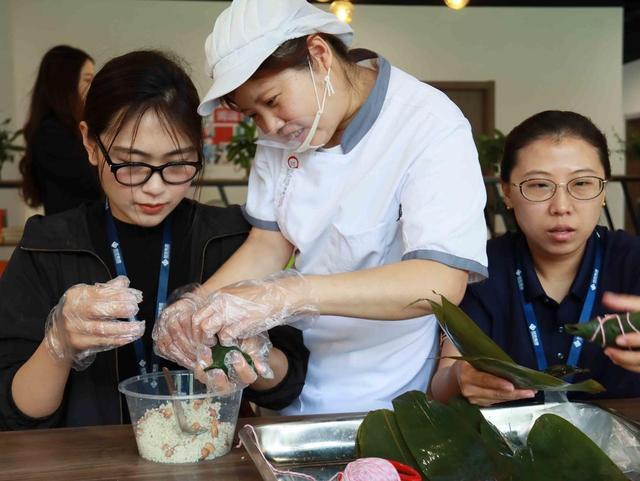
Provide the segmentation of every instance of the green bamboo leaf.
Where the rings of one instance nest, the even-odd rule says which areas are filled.
[[[604,346],[609,346],[618,347],[615,341],[618,336],[624,333],[640,332],[640,312],[606,316],[601,325],[597,318],[582,324],[565,324],[565,329],[568,334],[581,337],[589,341],[599,343]]]
[[[224,361],[227,354],[233,351],[237,351],[241,353],[246,361],[251,367],[255,372],[255,367],[252,358],[247,354],[236,347],[232,346],[228,347],[217,344],[217,345],[211,348],[212,354],[212,363],[203,370],[208,371],[214,369],[221,369],[228,377],[228,369]]]
[[[497,428],[485,419],[479,408],[471,404],[464,397],[456,397],[449,400],[447,405],[461,416],[471,426],[474,431],[478,432],[488,447],[494,451],[494,455],[497,459],[510,458],[514,455],[514,449],[509,445],[507,441],[497,429]]]
[[[605,388],[596,381],[591,379],[583,381],[579,383],[572,384],[543,372],[537,371],[514,363],[488,357],[474,356],[452,356],[448,358],[467,361],[477,370],[489,373],[508,380],[513,383],[516,388],[523,389],[532,389],[548,391],[577,391],[593,393],[605,392]]]
[[[442,329],[463,356],[471,356],[488,357],[509,362],[514,362],[512,358],[507,354],[474,323],[460,308],[449,301],[443,296],[441,296],[441,305],[434,301],[429,300],[434,313]]]
[[[552,375],[518,365],[492,340],[457,306],[448,301],[445,297],[441,296],[441,305],[434,301],[429,301],[442,329],[463,356],[453,358],[467,361],[477,369],[511,381],[517,388],[553,391],[584,391],[592,393],[603,392],[605,388],[594,380],[588,380],[574,385]]]
[[[528,435],[527,442],[527,448],[518,454],[514,459],[515,474],[514,479],[520,481],[561,480],[566,481],[628,481],[628,479],[606,454],[587,436],[565,419],[553,414],[544,414],[537,419]]]
[[[509,473],[502,472],[491,451],[480,436],[457,411],[436,401],[428,400],[424,393],[417,391],[410,391],[394,399],[393,404],[398,425],[405,441],[423,475],[431,481],[471,481],[508,479]]]
[[[356,437],[356,455],[358,458],[369,457],[375,457],[393,460],[412,467],[416,470],[419,471],[414,459],[401,434],[393,411],[384,409],[369,412],[358,429]],[[423,477],[424,481],[428,480]]]
[[[545,475],[543,471],[547,469],[547,467],[535,462],[534,463],[533,454],[529,448],[525,447],[518,450],[512,459],[513,463],[513,473],[511,481],[538,481],[543,480]],[[557,478],[551,477],[552,480]]]

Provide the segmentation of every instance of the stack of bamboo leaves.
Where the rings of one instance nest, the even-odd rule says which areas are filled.
[[[497,429],[486,420],[478,409],[462,399],[455,399],[445,405],[430,399],[423,393],[411,390],[393,400],[394,410],[379,410],[368,413],[358,431],[356,443],[357,457],[376,457],[398,461],[419,471],[424,481],[586,481],[628,481],[628,479],[603,451],[584,434],[563,418],[552,414],[544,414],[538,418],[529,433],[526,446],[518,449],[512,447]]]

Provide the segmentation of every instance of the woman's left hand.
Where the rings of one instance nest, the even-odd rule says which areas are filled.
[[[632,332],[617,337],[616,342],[619,348],[607,347],[604,352],[614,363],[630,371],[640,373],[640,333]],[[621,294],[615,294],[608,292],[603,295],[603,303],[608,307],[619,312],[636,312],[640,311],[640,296]]]
[[[206,345],[214,345],[216,336],[220,343],[226,346],[235,345],[238,339],[245,339],[259,334],[279,325],[288,324],[306,316],[318,316],[319,309],[313,295],[310,283],[298,271],[288,270],[273,275],[261,280],[243,281],[218,290],[209,296],[204,307],[193,315],[193,337]]]

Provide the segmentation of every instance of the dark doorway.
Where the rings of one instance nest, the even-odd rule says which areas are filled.
[[[445,93],[460,109],[469,121],[471,125],[474,135],[481,134],[490,134],[494,131],[495,125],[495,81],[477,82],[431,81],[426,82]]]

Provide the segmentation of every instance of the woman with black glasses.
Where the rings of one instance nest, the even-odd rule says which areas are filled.
[[[171,302],[167,294],[176,290],[188,298],[189,285],[207,280],[246,239],[249,229],[238,207],[224,208],[211,207],[186,199],[193,181],[202,170],[201,121],[197,111],[199,101],[195,86],[177,63],[159,52],[139,51],[110,60],[96,76],[88,94],[80,129],[90,163],[96,167],[107,202],[97,202],[48,217],[36,216],[28,220],[23,238],[0,281],[0,429],[16,429],[125,423],[129,416],[117,390],[118,381],[165,366],[177,367],[155,355],[151,335],[155,319],[166,304]],[[296,328],[287,327],[270,330],[271,343],[266,335],[245,339],[240,347],[253,358],[259,378],[243,359],[228,358],[229,377],[220,376],[223,389],[230,381],[251,386],[245,393],[250,400],[277,410],[298,397],[304,381],[308,353]]]
[[[627,351],[629,347],[640,348],[640,336],[628,336],[629,345],[625,344],[622,335],[618,339],[619,348],[602,349],[599,344],[583,343],[564,332],[564,323],[577,323],[625,308],[619,297],[610,293],[640,294],[640,240],[624,231],[612,231],[597,225],[605,202],[605,187],[611,171],[606,137],[588,118],[573,112],[547,111],[532,116],[513,129],[507,138],[501,168],[502,187],[507,208],[513,210],[519,231],[488,241],[489,280],[468,286],[461,308],[518,363],[539,370],[558,364],[567,364],[589,369],[588,373],[575,375],[575,382],[591,377],[605,386],[608,391],[596,396],[580,393],[569,393],[571,399],[636,397],[640,395],[640,353]],[[501,402],[542,396],[533,391],[516,389],[509,381],[476,370],[466,362],[443,359],[433,380],[432,389],[434,396],[443,400],[460,393],[476,404],[485,406]],[[451,343],[445,340],[443,356],[460,355]]]

